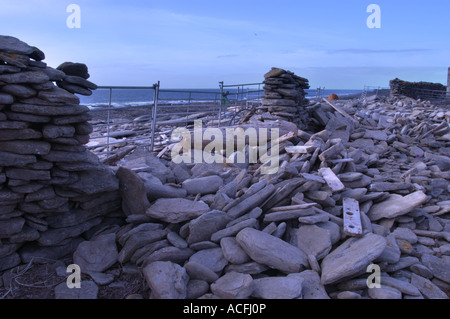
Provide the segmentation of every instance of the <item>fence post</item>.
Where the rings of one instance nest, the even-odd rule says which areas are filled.
[[[222,82],[219,82],[220,89],[220,93],[219,102],[220,100],[219,114],[218,119],[219,117],[218,126],[219,128],[220,126],[221,121],[221,117],[222,109],[223,105],[224,81],[220,81]]]
[[[154,143],[156,130],[157,112],[159,95],[160,83],[160,81],[157,81],[159,82],[153,85],[155,91],[154,92],[154,105],[152,117],[152,131],[151,140],[150,151],[153,152],[154,150]]]
[[[110,110],[112,106],[112,88],[109,88],[109,100],[107,116],[107,160],[109,160],[110,150],[111,152],[110,145]]]

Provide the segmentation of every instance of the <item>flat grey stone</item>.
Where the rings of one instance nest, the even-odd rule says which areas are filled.
[[[158,261],[150,264],[143,269],[144,276],[151,290],[151,297],[157,299],[185,299],[187,296],[187,286],[189,279],[189,277],[184,268],[172,262],[166,262]]]
[[[287,277],[269,277],[257,279],[253,281],[254,285],[254,289],[252,295],[252,297],[263,299],[296,299],[302,297],[302,288],[303,280],[301,277],[293,276]]]
[[[248,274],[244,274],[235,272],[228,272],[211,285],[211,291],[217,296],[224,299],[245,299],[249,297],[252,293],[254,289],[253,280],[252,276]]]
[[[371,299],[402,299],[402,293],[398,290],[394,288],[387,286],[383,286],[380,288],[376,288],[368,289],[368,294]]]
[[[404,215],[410,212],[415,208],[419,206],[424,203],[427,197],[422,191],[419,191],[403,197],[400,197],[391,195],[389,199],[378,204],[373,205],[368,214],[368,217],[373,221],[377,221],[383,218],[394,218],[399,216]]]
[[[182,184],[183,188],[187,191],[188,194],[195,195],[199,194],[203,195],[216,193],[223,184],[223,179],[215,174],[211,176],[204,177],[198,178],[185,180]]]
[[[401,252],[396,240],[396,238],[394,234],[390,234],[390,235],[386,237],[387,241],[387,245],[383,252],[382,253],[376,260],[377,264],[379,262],[387,262],[391,264],[395,264],[399,261],[401,256]]]
[[[433,273],[434,277],[435,277],[450,284],[450,264],[442,258],[439,258],[430,254],[423,254],[421,260],[422,264],[426,266]]]
[[[238,243],[234,237],[226,237],[221,239],[220,243],[224,256],[230,263],[235,264],[243,264],[249,262],[250,262],[250,258],[241,247]]]
[[[411,244],[413,245],[417,243],[418,239],[416,234],[410,229],[401,227],[399,227],[395,229],[393,233],[396,238],[398,239],[402,239],[407,241]]]
[[[244,251],[249,255],[251,259],[257,262],[282,271],[288,273],[298,273],[307,267],[308,263],[307,255],[298,248],[278,238],[252,228],[246,228],[237,234],[236,239]]]
[[[305,270],[304,272],[298,273],[289,274],[288,277],[293,277],[302,279],[302,293],[303,299],[330,299],[326,291],[324,286],[320,283],[320,277],[318,273],[312,270]]]
[[[202,265],[210,269],[216,273],[220,273],[228,263],[223,254],[221,248],[213,248],[199,251],[192,255],[189,260],[190,262],[194,262]]]
[[[96,273],[101,273],[108,269],[116,263],[118,259],[118,252],[116,244],[116,236],[113,232],[113,234],[102,235],[92,241],[85,241],[79,245],[73,256],[74,263],[80,266],[82,272],[87,274]]]
[[[429,280],[420,276],[413,274],[411,278],[411,284],[418,288],[421,293],[425,298],[430,299],[449,299],[448,295],[439,288],[439,287]]]
[[[323,285],[327,285],[365,273],[369,264],[382,254],[387,245],[387,241],[384,237],[370,233],[361,238],[352,238],[346,241],[341,245],[325,257],[321,265],[322,271],[321,281]]]
[[[190,200],[179,198],[174,199],[159,199],[146,211],[146,215],[156,219],[164,221],[170,223],[178,223],[194,219],[200,216],[205,213],[209,210],[209,206],[205,203],[201,201],[195,202]]]
[[[216,273],[209,268],[203,265],[193,261],[190,261],[183,265],[191,279],[194,279],[203,280],[209,283],[215,282],[219,277]]]
[[[137,173],[144,183],[144,186],[146,190],[149,200],[156,200],[162,198],[186,198],[187,194],[186,190],[182,188],[178,188],[163,184],[160,179],[154,176],[150,173],[144,172]]]
[[[234,225],[218,231],[211,235],[211,241],[215,242],[219,242],[222,238],[227,237],[235,236],[238,233],[243,229],[246,228],[257,228],[259,224],[257,220],[253,218],[251,218],[243,221]]]
[[[119,178],[119,189],[121,194],[122,200],[122,208],[126,216],[133,215],[145,214],[146,210],[151,206],[147,198],[147,195],[144,183],[137,174],[130,170],[120,166],[115,175]]]
[[[323,259],[330,251],[332,247],[331,239],[329,231],[314,225],[306,225],[300,227],[296,233],[297,237],[297,246],[303,251],[309,252],[313,254],[317,260]]]
[[[0,220],[0,239],[4,238],[8,238],[17,233],[21,232],[23,227],[25,223],[25,219],[21,218],[11,218],[13,219],[5,220]]]
[[[231,220],[226,213],[216,210],[205,213],[199,217],[191,221],[189,225],[189,235],[186,241],[190,244],[207,240],[210,240],[212,234],[224,228]]]

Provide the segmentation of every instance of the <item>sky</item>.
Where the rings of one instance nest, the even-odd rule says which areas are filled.
[[[286,69],[308,79],[312,88],[361,89],[366,85],[388,87],[389,81],[397,77],[409,81],[427,81],[447,84],[447,71],[450,64],[450,24],[448,19],[450,1],[446,0],[275,0],[229,0],[225,1],[207,0],[121,0],[0,0],[0,34],[13,36],[45,52],[47,65],[55,67],[66,61],[86,63],[89,68],[90,80],[99,85],[150,86],[160,80],[162,88],[217,88],[219,80],[228,84],[257,83],[264,81],[264,74],[274,67]],[[367,10],[372,3],[378,6],[380,14]],[[369,28],[368,21],[380,23],[379,28]],[[72,11],[71,4],[77,5],[79,10]]]

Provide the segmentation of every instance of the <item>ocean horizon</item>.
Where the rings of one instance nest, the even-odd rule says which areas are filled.
[[[154,90],[150,88],[117,88],[109,89],[101,87],[93,92],[92,96],[80,96],[81,104],[93,108],[111,105],[114,108],[146,106],[154,104]],[[220,88],[215,89],[161,89],[159,95],[158,104],[163,105],[177,105],[207,103],[216,103],[220,102],[221,95]],[[257,87],[240,89],[232,88],[224,88],[224,92],[229,92],[227,97],[231,103],[238,101],[256,101],[262,99],[263,92],[262,85],[260,92]],[[320,92],[316,89],[310,89],[306,90],[308,99],[319,97],[327,97],[332,94],[336,94],[340,97],[345,97],[362,94],[364,89],[325,89]]]

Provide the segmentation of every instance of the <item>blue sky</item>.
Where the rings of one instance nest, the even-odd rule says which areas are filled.
[[[92,81],[100,85],[151,85],[160,79],[163,88],[216,88],[220,80],[228,84],[261,82],[265,73],[273,66],[287,69],[309,79],[312,87],[360,89],[365,85],[388,86],[389,80],[397,77],[412,81],[429,81],[447,84],[447,69],[450,65],[449,21],[450,1],[446,0],[313,0],[242,0],[236,1],[194,0],[124,1],[102,0],[0,0],[0,34],[15,36],[31,45],[37,46],[46,53],[45,62],[54,67],[65,61],[82,62],[88,65]],[[370,4],[377,4],[381,9],[381,29],[369,29],[366,22],[370,14],[366,10]],[[66,10],[70,4],[78,4],[81,10],[81,28],[68,29],[66,21],[70,14]]]

